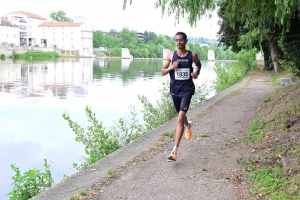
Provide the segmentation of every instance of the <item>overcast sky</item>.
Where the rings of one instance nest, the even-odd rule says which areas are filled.
[[[109,31],[111,29],[115,29],[119,32],[124,27],[138,32],[151,31],[158,35],[161,34],[172,36],[179,31],[187,32],[188,37],[201,37],[213,39],[217,38],[217,32],[219,28],[217,24],[218,18],[215,16],[210,19],[204,17],[197,22],[197,27],[192,28],[186,21],[186,19],[182,19],[179,24],[175,25],[175,17],[165,14],[162,16],[160,8],[155,10],[154,3],[157,0],[134,0],[132,5],[128,4],[127,8],[123,11],[123,0],[80,0],[82,1],[74,0],[51,0],[47,1],[43,0],[12,0],[8,1],[1,1],[0,14],[2,16],[11,12],[19,10],[34,13],[48,19],[51,12],[52,11],[64,10],[69,18],[73,18],[73,16],[84,15],[92,25],[95,30]]]

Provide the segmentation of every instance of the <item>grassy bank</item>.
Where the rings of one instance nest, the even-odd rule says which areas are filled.
[[[58,58],[59,56],[59,54],[55,52],[28,52],[20,54],[18,54],[14,52],[10,57],[10,58],[17,59],[25,59],[28,58],[26,59],[36,58],[34,59],[39,58]]]
[[[300,113],[300,79],[292,78],[293,82],[286,86],[280,86],[280,77],[292,77],[292,75],[285,72],[278,74],[273,74],[273,83],[278,86],[275,92],[264,98],[261,103],[256,118],[250,127],[248,135],[245,138],[245,142],[252,146],[254,150],[253,157],[244,163],[250,174],[248,177],[251,185],[250,192],[251,193],[263,199],[281,200],[300,199]]]

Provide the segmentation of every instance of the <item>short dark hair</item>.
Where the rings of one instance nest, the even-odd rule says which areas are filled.
[[[185,40],[187,40],[187,35],[183,32],[177,32],[175,35],[175,36],[180,35],[182,35]]]

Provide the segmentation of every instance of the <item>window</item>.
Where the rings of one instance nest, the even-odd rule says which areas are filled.
[[[53,43],[55,43],[55,37],[53,40]]]
[[[73,43],[73,38],[71,38],[71,42]]]
[[[52,29],[55,30],[55,28]]]
[[[73,36],[73,32],[71,32],[71,36]]]
[[[44,31],[42,35],[44,36],[45,35]]]
[[[64,42],[64,39],[62,39],[62,42]]]
[[[55,36],[55,32],[53,32],[53,36]]]
[[[64,36],[64,32],[62,32],[63,37]]]
[[[73,49],[73,45],[71,45],[71,49]]]

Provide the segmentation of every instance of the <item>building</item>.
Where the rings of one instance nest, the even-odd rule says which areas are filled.
[[[7,17],[2,17],[0,23],[0,44],[6,44],[19,45],[19,27],[11,22],[12,21],[9,21]]]
[[[144,33],[140,32],[137,32],[137,37],[144,42]]]
[[[47,20],[46,19],[36,14],[28,12],[22,11],[17,11],[7,14],[2,18],[6,18],[14,24],[19,27],[19,36],[18,34],[19,42],[16,44],[21,46],[26,45],[30,45],[37,44],[40,40],[37,27],[40,24]]]
[[[49,22],[45,22],[39,25],[38,26],[38,32],[41,38],[39,42],[42,46],[47,47],[56,47],[60,49],[67,50],[79,50],[79,55],[84,56],[88,56],[88,57],[92,56],[93,44],[93,39],[92,26],[86,23],[78,22],[58,22],[53,21]]]
[[[83,16],[75,16],[72,22],[64,22],[46,21],[46,19],[36,14],[28,12],[20,11],[16,11],[8,14],[1,18],[0,35],[0,43],[4,42],[9,44],[13,43],[17,46],[21,46],[26,45],[28,46],[37,45],[40,47],[55,47],[62,50],[73,51],[77,51],[79,56],[84,56],[91,57],[93,48],[93,29],[92,25],[88,24],[86,18]]]

